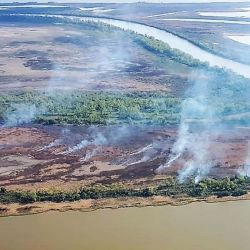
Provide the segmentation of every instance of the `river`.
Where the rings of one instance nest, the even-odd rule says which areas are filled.
[[[236,202],[216,203],[211,204],[201,203],[195,203],[184,206],[175,207],[171,206],[117,209],[117,210],[104,209],[91,212],[51,212],[43,214],[25,216],[0,218],[0,249],[5,250],[70,250],[154,250],[234,250],[238,249],[243,250],[249,250],[250,220],[250,201],[240,201]]]
[[[240,63],[236,62],[232,60],[221,57],[204,50],[188,41],[175,35],[164,30],[149,26],[141,24],[125,21],[103,18],[92,18],[86,17],[88,18],[81,18],[82,20],[99,22],[98,21],[121,28],[125,30],[130,30],[143,35],[151,36],[168,44],[172,48],[177,49],[181,51],[191,55],[193,58],[198,59],[203,62],[208,62],[210,66],[215,66],[228,69],[236,73],[244,76],[250,79],[250,66]]]
[[[246,25],[250,25],[250,22],[246,21],[238,21],[228,20],[216,19],[218,20],[212,19],[201,19],[197,18],[192,19],[180,18],[164,18],[160,19],[160,18],[156,20],[170,21],[187,22],[192,22],[209,23],[217,23],[221,24],[221,23],[225,24],[229,24]]]
[[[250,65],[246,65],[229,59],[227,59],[211,53],[203,49],[184,39],[166,31],[158,28],[146,25],[128,21],[125,21],[107,18],[88,17],[68,16],[58,15],[36,14],[12,14],[12,16],[33,16],[54,17],[76,21],[85,21],[100,22],[116,27],[135,32],[139,34],[153,37],[166,43],[172,48],[177,49],[190,55],[194,58],[199,60],[203,62],[208,62],[210,66],[215,66],[227,69],[232,71],[247,78],[250,78]]]

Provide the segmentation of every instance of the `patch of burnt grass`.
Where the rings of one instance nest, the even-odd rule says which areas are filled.
[[[33,70],[53,70],[53,62],[50,60],[44,57],[38,57],[36,58],[30,59],[25,62],[24,65],[25,67],[29,67]]]

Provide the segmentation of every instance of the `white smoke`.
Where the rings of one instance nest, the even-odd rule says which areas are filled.
[[[159,154],[162,154],[166,148],[165,141],[154,141],[154,142],[132,153],[128,156],[136,157],[140,156],[139,160],[133,161],[131,163],[131,158],[123,164],[127,164],[129,166],[137,164],[146,162],[150,160],[151,161],[159,157]]]
[[[137,151],[134,152],[130,154],[130,156],[137,155],[138,155],[147,151],[153,147],[153,144],[152,143],[142,148]]]
[[[71,154],[78,151],[82,150],[86,150],[85,155],[86,156],[81,159],[81,161],[88,161],[93,157],[101,152],[103,146],[113,145],[113,146],[120,143],[131,134],[131,132],[128,126],[115,126],[112,128],[108,128],[108,130],[105,129],[107,128],[103,128],[96,126],[91,126],[87,131],[87,138],[85,138],[77,144],[68,148],[69,149],[62,154]],[[104,131],[99,131],[102,130]]]
[[[86,152],[85,157],[80,160],[84,162],[91,160],[94,156],[95,156],[101,153],[102,151],[102,146],[113,145],[120,142],[121,141],[130,134],[130,132],[127,126],[119,126],[121,127],[116,127],[112,129],[105,134],[100,132],[96,132],[96,128],[94,127],[91,128],[92,138],[91,140],[83,140],[81,146],[83,146],[84,147],[79,147],[79,145],[76,145],[75,149],[77,149],[77,151],[81,149],[87,148]],[[86,147],[91,146],[88,148]]]
[[[62,139],[57,139],[55,140],[49,144],[45,146],[38,150],[39,151],[37,152],[42,151],[55,147],[56,147],[60,145],[61,145],[62,141]]]
[[[85,157],[81,159],[81,161],[86,162],[90,161],[92,157],[96,156],[97,154],[101,152],[101,148],[99,147],[97,147],[92,150],[87,150]]]
[[[49,145],[44,146],[38,150],[37,150],[38,152],[50,149],[54,147],[57,147],[64,144],[69,138],[70,134],[70,130],[67,128],[65,128],[61,130],[60,138],[55,139],[55,140],[48,144]]]
[[[248,141],[248,146],[246,160],[244,166],[238,170],[238,174],[241,176],[245,176],[250,177],[250,141]]]
[[[72,147],[68,147],[70,148],[65,152],[65,154],[69,154],[80,150],[85,148],[86,147],[91,144],[91,142],[87,140],[84,140],[82,141],[76,145]]]
[[[38,115],[38,110],[35,105],[21,104],[12,104],[11,106],[5,115],[4,121],[5,120],[4,126],[9,127],[16,126],[29,123],[35,120],[37,113]]]
[[[68,90],[81,89],[85,89],[92,90],[99,86],[99,82],[104,82],[106,84],[105,76],[111,73],[122,71],[125,71],[132,59],[137,57],[132,54],[128,48],[127,44],[131,44],[124,38],[125,36],[122,31],[114,29],[113,31],[111,28],[110,33],[107,37],[103,36],[106,32],[96,32],[97,36],[95,42],[89,49],[89,54],[91,50],[95,51],[95,57],[89,57],[90,63],[86,66],[85,62],[86,58],[86,48],[80,44],[75,52],[71,50],[72,58],[80,62],[74,67],[77,68],[80,64],[88,70],[88,74],[84,74],[84,69],[81,74],[68,69],[68,65],[67,60],[58,60],[56,57],[52,59],[53,64],[50,73],[50,78],[45,86],[39,88],[39,94],[54,98],[58,102],[63,99],[63,91],[65,96],[66,90],[69,97],[71,92]],[[6,112],[4,122],[5,122],[4,126],[16,126],[29,123],[34,121],[38,115],[48,111],[43,107],[37,106],[27,103],[21,104],[12,104],[8,111]],[[70,105],[71,103],[70,97],[68,98],[66,104],[62,102],[61,105]],[[121,87],[116,87],[112,84],[112,90],[117,90]],[[109,42],[112,37],[113,43]],[[109,83],[106,88],[110,88]],[[85,24],[83,22],[83,29]],[[113,44],[114,41],[115,47]]]
[[[65,153],[65,154],[69,154],[83,149],[90,145],[99,146],[104,145],[108,143],[108,141],[102,133],[97,133],[94,137],[88,140],[89,139],[85,139],[81,141],[81,142],[74,146],[69,148]]]
[[[214,107],[209,101],[210,90],[208,80],[209,76],[202,72],[196,72],[192,77],[193,87],[187,92],[188,98],[184,100],[182,105],[181,120],[177,139],[172,149],[169,161],[164,165],[159,167],[157,172],[164,172],[186,154],[188,156],[182,168],[178,173],[178,181],[183,182],[189,177],[194,176],[197,182],[208,174],[213,165],[209,149],[211,142],[211,137],[214,132],[213,129],[215,125],[215,120]]]

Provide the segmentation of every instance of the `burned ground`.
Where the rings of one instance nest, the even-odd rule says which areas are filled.
[[[21,24],[15,22],[0,26],[1,35],[0,42],[2,46],[0,53],[0,90],[3,96],[9,94],[19,96],[24,93],[32,96],[33,92],[46,94],[40,98],[46,102],[52,111],[49,115],[57,118],[59,112],[55,112],[55,107],[49,103],[45,97],[59,95],[58,89],[66,91],[76,90],[78,96],[85,91],[90,93],[90,99],[95,100],[92,94],[101,96],[101,91],[105,93],[119,94],[136,93],[140,95],[144,92],[170,94],[178,98],[178,104],[189,86],[188,77],[193,68],[172,58],[142,47],[131,37],[121,31],[116,31],[90,28],[86,23],[78,26],[42,23],[38,25],[25,23]],[[144,124],[135,125],[131,119],[127,119],[125,125],[98,121],[95,115],[101,113],[105,115],[111,113],[110,109],[103,110],[105,98],[100,99],[100,104],[98,108],[90,102],[91,114],[85,112],[87,116],[93,115],[90,120],[69,120],[52,120],[59,125],[43,125],[51,123],[40,119],[40,125],[33,121],[28,125],[4,124],[0,131],[0,185],[9,189],[68,189],[100,183],[109,183],[124,182],[137,185],[154,183],[170,175],[175,177],[184,164],[191,157],[188,151],[160,176],[156,170],[170,159],[171,150],[178,135],[178,124],[175,119],[174,125]],[[209,176],[217,178],[236,175],[239,168],[244,165],[247,152],[247,142],[250,138],[249,127],[229,126],[222,133],[211,138],[209,150],[213,160],[213,166]],[[227,100],[232,100],[236,92],[238,93],[236,105],[225,107],[220,104],[224,101],[222,97],[217,106],[223,111],[227,109],[229,114],[238,112],[237,108],[246,114],[247,106],[239,101],[242,97],[242,93],[236,89],[242,82],[237,78],[237,86],[231,84],[225,93]],[[142,10],[139,16],[140,21],[173,31],[161,21],[143,18],[144,14]],[[199,33],[204,39],[213,31],[213,27],[204,31],[200,26],[196,26],[188,36]],[[190,25],[180,27],[179,23],[172,23],[172,28],[180,35],[190,29]],[[152,110],[147,120],[153,121],[153,117],[160,118],[161,109]],[[70,117],[72,114],[67,109],[69,103],[62,103],[62,116]],[[137,107],[141,108],[140,101],[135,99],[135,103],[129,100],[133,107],[129,106],[133,112]],[[3,99],[3,105],[11,105],[11,99]],[[116,121],[117,113],[113,112],[112,121]],[[220,92],[222,88],[222,84],[214,90]],[[175,109],[170,111],[171,115],[176,115]],[[36,106],[42,103],[38,97]],[[80,105],[85,106],[84,101],[80,100]],[[214,34],[212,42],[217,41]],[[77,111],[81,113],[81,109],[76,106]],[[19,107],[22,102],[16,102]],[[154,106],[154,100],[150,103]],[[123,101],[118,99],[119,104]],[[161,120],[167,121],[165,117]]]
[[[38,25],[20,24],[15,23],[13,24],[0,25],[1,35],[0,41],[2,46],[1,52],[0,69],[1,74],[0,79],[0,88],[2,93],[17,90],[49,90],[57,88],[64,89],[99,90],[142,91],[170,91],[170,85],[173,91],[179,91],[178,85],[186,81],[189,69],[185,66],[174,62],[170,60],[166,63],[166,59],[163,61],[157,56],[141,47],[121,32],[90,30],[86,24],[79,27],[42,24]],[[178,84],[176,88],[171,84],[173,81]]]
[[[156,174],[156,170],[160,165],[165,164],[169,156],[171,147],[176,139],[176,129],[173,127],[149,127],[133,126],[123,127],[122,130],[128,129],[130,133],[120,137],[116,132],[120,130],[119,126],[98,126],[94,128],[95,134],[101,133],[107,140],[105,143],[92,142],[84,147],[71,152],[68,149],[75,145],[79,145],[80,142],[89,138],[89,131],[93,129],[86,126],[69,127],[51,126],[46,127],[40,126],[33,128],[29,127],[1,129],[1,134],[0,143],[1,147],[0,158],[1,166],[0,171],[0,185],[11,188],[17,189],[56,188],[61,188],[72,187],[97,183],[111,183],[118,182],[135,183],[141,180],[154,183],[160,176]],[[250,138],[249,130],[245,128],[238,128],[236,132],[229,129],[222,135],[214,139],[210,149],[213,156],[216,160],[214,167],[211,172],[210,176],[214,177],[233,176],[237,174],[238,167],[244,164],[245,154],[247,150],[246,135]],[[168,175],[176,175],[185,160],[185,156],[176,163],[165,173]],[[63,138],[62,133],[62,129],[67,129],[69,134]],[[61,141],[54,145],[52,143],[57,140]],[[116,135],[118,139],[115,140]]]

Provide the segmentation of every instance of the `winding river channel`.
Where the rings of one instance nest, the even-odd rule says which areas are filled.
[[[125,30],[130,30],[142,35],[151,36],[168,44],[172,48],[177,49],[190,55],[196,59],[198,59],[203,62],[208,62],[210,66],[215,66],[231,70],[236,73],[244,76],[250,79],[250,66],[227,59],[221,57],[206,51],[186,40],[170,33],[164,30],[149,26],[141,24],[125,21],[116,20],[112,19],[100,18],[82,18],[83,20],[92,21],[98,22],[98,21],[121,28]]]
[[[128,21],[124,21],[113,19],[106,18],[88,17],[69,16],[57,15],[47,15],[41,14],[37,15],[33,14],[13,14],[16,15],[37,16],[50,17],[54,17],[66,19],[69,19],[73,21],[85,21],[100,22],[126,30],[132,31],[137,33],[143,35],[151,36],[168,44],[172,48],[177,49],[190,55],[194,58],[199,60],[203,62],[208,62],[210,66],[215,66],[227,69],[232,71],[247,78],[250,78],[250,65],[246,65],[229,59],[227,59],[211,53],[197,46],[186,40],[164,30],[146,25]]]
[[[116,209],[117,210],[106,209],[89,212],[53,212],[35,215],[15,217],[6,217],[0,219],[0,250],[7,250],[78,250],[169,250],[249,250],[250,220],[250,201],[236,201],[238,202],[215,203],[211,204],[201,203],[195,203],[184,206],[175,207],[171,206]]]

